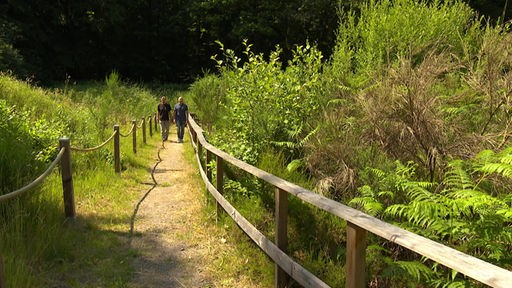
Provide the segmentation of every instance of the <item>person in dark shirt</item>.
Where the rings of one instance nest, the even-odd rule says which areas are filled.
[[[178,99],[178,103],[174,105],[173,116],[173,120],[176,125],[177,129],[178,143],[183,143],[184,134],[184,130],[187,124],[189,114],[188,107],[183,101],[183,98],[180,96]]]
[[[163,96],[159,105],[158,106],[158,114],[161,130],[162,142],[166,141],[168,138],[170,123],[170,114],[172,111],[170,104],[166,102],[166,98],[167,97]]]

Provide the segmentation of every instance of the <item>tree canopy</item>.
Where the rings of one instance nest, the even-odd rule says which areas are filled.
[[[284,59],[292,59],[292,49],[297,45],[304,45],[307,41],[317,45],[326,60],[331,54],[335,41],[340,11],[351,9],[357,11],[363,0],[289,0],[277,1],[263,0],[259,1],[227,0],[163,0],[127,1],[123,0],[59,1],[42,0],[38,1],[10,0],[0,6],[0,71],[10,70],[22,78],[33,77],[41,81],[60,81],[69,77],[75,79],[102,79],[112,71],[118,71],[121,75],[134,81],[160,81],[189,82],[206,70],[213,70],[215,64],[210,58],[218,52],[217,40],[235,49],[243,50],[242,41],[246,39],[253,44],[253,52],[269,54],[278,44],[282,49]],[[507,0],[492,1],[468,0],[469,4],[496,21],[500,16],[510,20],[512,10]]]

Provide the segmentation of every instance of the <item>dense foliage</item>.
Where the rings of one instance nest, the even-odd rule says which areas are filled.
[[[27,3],[27,1],[10,1],[0,5],[0,68],[12,69],[21,76],[36,76],[38,80],[64,80],[68,75],[75,79],[100,79],[115,69],[132,80],[156,80],[180,82],[189,81],[206,69],[214,68],[210,57],[216,49],[214,40],[220,40],[232,46],[240,46],[240,39],[247,38],[254,42],[258,51],[269,51],[278,43],[288,52],[294,44],[303,43],[308,39],[315,42],[327,53],[331,50],[338,18],[336,14],[338,1],[323,0],[305,1],[292,0],[282,1],[261,1],[256,4],[244,0],[228,1],[129,1],[121,0],[97,1],[80,2],[70,1],[40,1]]]
[[[213,101],[220,103],[214,113],[198,106],[198,113],[210,127],[210,140],[237,157],[264,167],[286,167],[288,172],[299,171],[312,178],[308,185],[328,197],[347,203],[385,220],[508,269],[512,267],[509,255],[512,234],[509,163],[510,153],[510,103],[512,76],[511,40],[508,26],[488,24],[476,16],[472,9],[461,1],[383,1],[373,1],[343,15],[332,57],[322,64],[322,55],[313,45],[297,46],[292,59],[284,63],[280,59],[281,51],[278,46],[268,57],[252,52],[248,43],[242,57],[221,45],[222,58],[215,57],[220,68],[218,75],[209,75],[193,84],[191,90],[195,102]],[[370,286],[374,287],[437,286],[463,287],[477,285],[466,278],[458,277],[428,261],[375,238],[369,248]],[[321,231],[336,231],[337,221],[303,206],[291,233],[319,233],[313,238],[302,238],[294,253],[308,267],[316,267],[317,260],[326,264],[338,261],[344,252],[331,243],[333,235],[319,237]],[[229,189],[241,199],[257,195],[266,199],[260,187]],[[302,255],[304,247],[312,249],[317,258]],[[216,90],[200,89],[206,83],[215,83]],[[269,154],[282,155],[269,163]],[[316,271],[331,280],[329,273]],[[339,286],[333,276],[330,285]],[[299,220],[306,214],[309,221]]]
[[[307,40],[316,45],[327,59],[335,44],[335,33],[338,23],[338,12],[342,10],[359,10],[364,0],[312,0],[260,1],[256,3],[241,0],[223,1],[218,0],[158,1],[95,0],[91,1],[38,1],[10,0],[0,3],[0,71],[12,70],[21,78],[34,77],[39,81],[61,81],[70,76],[74,79],[101,79],[113,70],[119,71],[123,76],[135,80],[190,81],[205,70],[215,68],[209,58],[217,49],[213,42],[218,40],[239,52],[243,50],[240,39],[247,39],[254,44],[253,51],[269,54],[278,43],[282,48],[285,61],[291,59],[294,45],[305,45]],[[512,17],[512,5],[506,5],[508,0],[465,0],[492,20],[504,22]]]

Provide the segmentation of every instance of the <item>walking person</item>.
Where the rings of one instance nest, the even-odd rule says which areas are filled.
[[[173,120],[176,125],[177,129],[178,144],[179,143],[183,143],[184,133],[185,127],[186,127],[189,115],[188,106],[183,102],[183,98],[180,96],[178,99],[178,103],[174,105],[173,116]]]
[[[161,96],[161,101],[158,106],[158,114],[161,131],[162,142],[166,141],[168,138],[170,123],[170,114],[172,113],[172,109],[169,103],[166,102],[166,98],[164,95],[162,98]]]

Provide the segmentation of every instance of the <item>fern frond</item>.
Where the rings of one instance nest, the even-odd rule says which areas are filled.
[[[271,141],[270,143],[276,146],[276,147],[283,148],[291,149],[295,148],[295,143],[290,141]]]
[[[512,222],[512,208],[508,207],[506,208],[500,209],[496,211],[496,213],[503,216],[507,222]]]
[[[303,147],[309,140],[312,137],[320,130],[320,125],[317,126],[317,127],[310,132],[300,141],[297,144],[298,147]]]
[[[304,161],[301,159],[294,159],[286,166],[286,170],[289,172],[293,172],[298,170],[300,168],[305,166]]]
[[[443,182],[448,189],[458,190],[459,189],[472,189],[474,186],[474,182],[470,175],[464,168],[464,162],[460,161],[453,161],[449,163],[450,170],[445,173],[445,177]]]
[[[386,174],[385,173],[385,172],[379,169],[375,168],[370,168],[369,171],[373,173],[373,174],[379,178],[384,178]]]
[[[418,185],[418,182],[414,182],[408,181],[403,183],[403,188],[406,192],[410,199],[414,201],[428,200],[432,198],[433,194],[422,186]]]
[[[395,195],[396,194],[392,191],[381,191],[377,193],[377,196],[381,197],[385,197],[391,199],[393,199]]]
[[[418,281],[431,279],[434,273],[433,273],[431,269],[422,263],[421,262],[413,261],[396,261],[395,264],[403,270],[407,272],[407,274],[413,277]]]
[[[506,164],[512,164],[512,155],[510,154],[507,155],[500,159],[500,162]]]
[[[476,170],[487,174],[499,174],[503,176],[508,178],[512,178],[512,166],[511,164],[503,163],[490,163],[484,165],[478,169]],[[509,160],[506,161],[510,161],[510,158]]]
[[[485,163],[491,162],[493,158],[496,154],[494,151],[490,150],[482,150],[476,155],[475,160],[476,162]]]
[[[400,218],[404,218],[406,213],[408,209],[408,205],[402,204],[397,204],[389,206],[385,209],[384,213],[392,217]]]
[[[364,197],[357,197],[352,199],[349,203],[349,205],[354,205],[360,207],[367,213],[373,216],[376,216],[380,214],[384,209],[383,204],[382,204],[375,199],[372,194],[371,188],[367,187],[367,189],[361,189],[359,190],[364,190],[367,192],[363,192]]]

